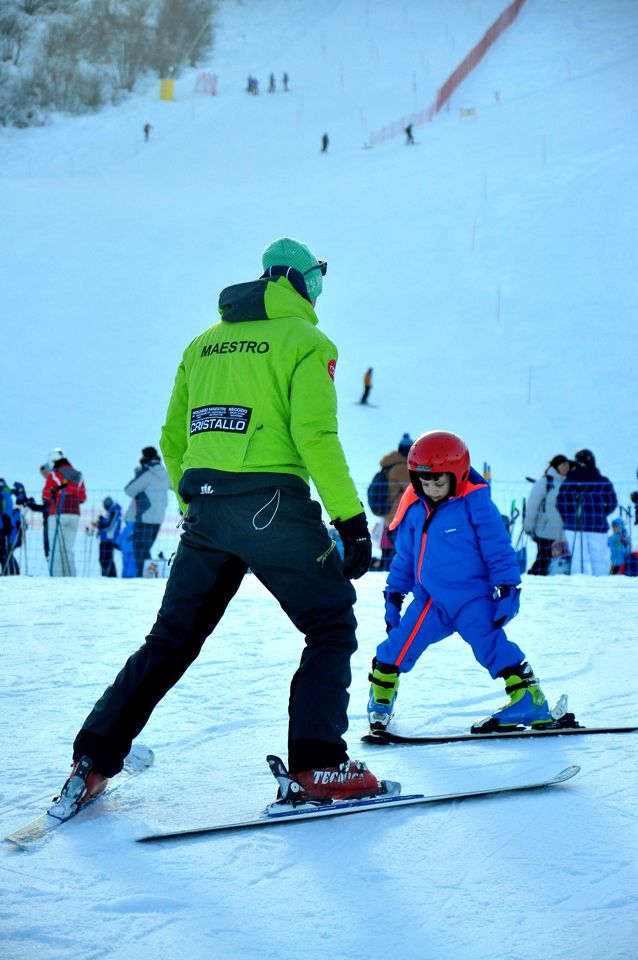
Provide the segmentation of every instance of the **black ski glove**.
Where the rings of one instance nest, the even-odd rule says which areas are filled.
[[[365,513],[363,512],[345,521],[335,520],[333,524],[337,530],[342,540],[344,549],[343,570],[344,575],[350,579],[359,579],[369,570],[372,552],[372,546]]]

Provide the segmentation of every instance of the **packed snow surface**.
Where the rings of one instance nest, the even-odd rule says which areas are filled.
[[[415,127],[417,146],[405,147],[402,135],[365,151],[369,133],[434,103],[436,90],[504,8],[505,0],[382,2],[378,0],[250,0],[222,4],[217,44],[208,69],[218,75],[218,97],[195,94],[196,70],[177,81],[175,103],[159,102],[156,82],[119,108],[81,119],[58,117],[42,130],[0,130],[4,350],[2,475],[38,493],[38,466],[57,444],[84,473],[89,491],[122,490],[144,445],[157,442],[176,366],[185,345],[215,319],[219,290],[258,275],[260,250],[284,233],[304,240],[330,264],[317,314],[341,352],[337,372],[342,442],[361,490],[404,431],[450,428],[467,438],[476,466],[489,461],[496,481],[537,476],[551,456],[589,446],[622,493],[634,488],[637,330],[635,288],[638,18],[634,0],[527,0],[517,19],[432,123]],[[160,847],[135,845],[138,835],[253,815],[275,797],[265,754],[286,752],[287,689],[303,643],[272,598],[249,576],[194,667],[156,710],[141,738],[156,751],[156,766],[60,829],[32,853],[0,849],[0,933],[3,960],[170,958],[174,960],[347,960],[538,960],[634,960],[638,938],[636,734],[379,749],[363,745],[369,662],[383,633],[382,575],[371,573],[357,583],[360,651],[354,656],[349,749],[379,776],[401,781],[405,791],[439,793],[529,780],[579,763],[579,777],[552,791],[385,812]],[[3,835],[42,811],[67,774],[73,737],[92,704],[151,626],[162,594],[162,582],[22,577],[0,581],[2,689],[0,824]],[[566,691],[578,719],[588,725],[634,723],[638,717],[635,579],[525,578],[522,612],[510,628],[540,677],[550,701]],[[502,702],[503,694],[457,636],[430,650],[402,685],[396,724],[405,732],[463,731]],[[357,406],[363,372],[375,367],[372,408]],[[269,71],[290,73],[290,92],[265,93]],[[249,72],[262,81],[259,98],[244,93]],[[325,130],[332,141],[326,156],[318,151]]]
[[[303,642],[271,596],[249,575],[197,662],[155,711],[140,740],[156,750],[155,766],[62,827],[31,853],[0,849],[0,935],[3,960],[37,960],[166,957],[175,960],[277,960],[289,956],[367,960],[371,951],[385,960],[503,960],[551,957],[557,960],[634,960],[638,931],[636,734],[383,748],[363,745],[369,664],[382,630],[382,574],[372,573],[357,583],[360,648],[353,658],[349,742],[351,755],[366,761],[377,776],[401,781],[404,792],[442,793],[537,779],[578,763],[582,772],[566,785],[542,792],[386,811],[159,846],[136,845],[135,838],[157,830],[181,829],[254,816],[275,798],[276,784],[264,759],[269,752],[285,755],[288,686]],[[0,630],[3,636],[0,825],[3,836],[43,810],[66,776],[73,736],[91,706],[150,628],[162,594],[160,581],[5,579],[0,582]],[[637,722],[636,579],[575,577],[525,578],[523,610],[508,630],[532,662],[551,701],[565,691],[578,718],[588,726]],[[395,723],[402,732],[460,732],[504,701],[502,683],[492,681],[457,635],[432,648],[403,680]]]

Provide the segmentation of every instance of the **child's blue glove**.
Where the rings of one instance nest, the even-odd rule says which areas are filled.
[[[502,627],[513,619],[518,613],[520,609],[520,595],[521,589],[520,585],[503,585],[495,588],[495,593],[496,607],[494,612],[493,621],[496,627]]]
[[[390,630],[398,626],[400,622],[401,616],[400,612],[404,598],[404,595],[397,592],[392,592],[389,590],[384,590],[385,606],[385,615],[386,631],[388,634]]]

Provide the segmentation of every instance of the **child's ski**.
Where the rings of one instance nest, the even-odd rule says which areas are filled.
[[[76,815],[103,798],[108,796],[131,778],[143,772],[154,763],[154,755],[152,750],[140,744],[134,744],[125,761],[123,770],[111,780],[104,791],[96,797],[82,805],[73,813],[65,819],[53,816],[48,811],[37,817],[7,836],[5,840],[22,849],[27,849],[42,839],[48,834]]]
[[[396,807],[422,805],[517,792],[554,786],[570,779],[579,772],[580,766],[569,766],[555,776],[537,781],[515,784],[507,784],[468,791],[437,795],[377,796],[369,799],[347,800],[313,806],[307,804],[296,807],[288,804],[274,804],[262,815],[248,820],[215,824],[211,826],[152,834],[139,838],[138,842],[147,843],[194,838],[217,833],[246,830],[318,819],[387,809]]]
[[[638,726],[609,726],[591,727],[577,726],[575,727],[559,727],[544,729],[521,728],[508,731],[497,731],[490,733],[465,733],[433,735],[401,735],[388,730],[382,731],[371,731],[361,738],[363,742],[381,746],[390,744],[421,745],[450,743],[468,741],[525,738],[536,738],[567,735],[616,734],[634,732],[638,730]]]

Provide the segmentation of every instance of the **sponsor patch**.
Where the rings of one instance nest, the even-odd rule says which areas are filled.
[[[328,363],[328,372],[330,376],[333,381],[335,380],[336,366],[336,359],[331,359]]]
[[[222,432],[246,434],[253,410],[242,406],[222,405],[209,405],[191,409],[190,430],[190,435],[207,432]]]

